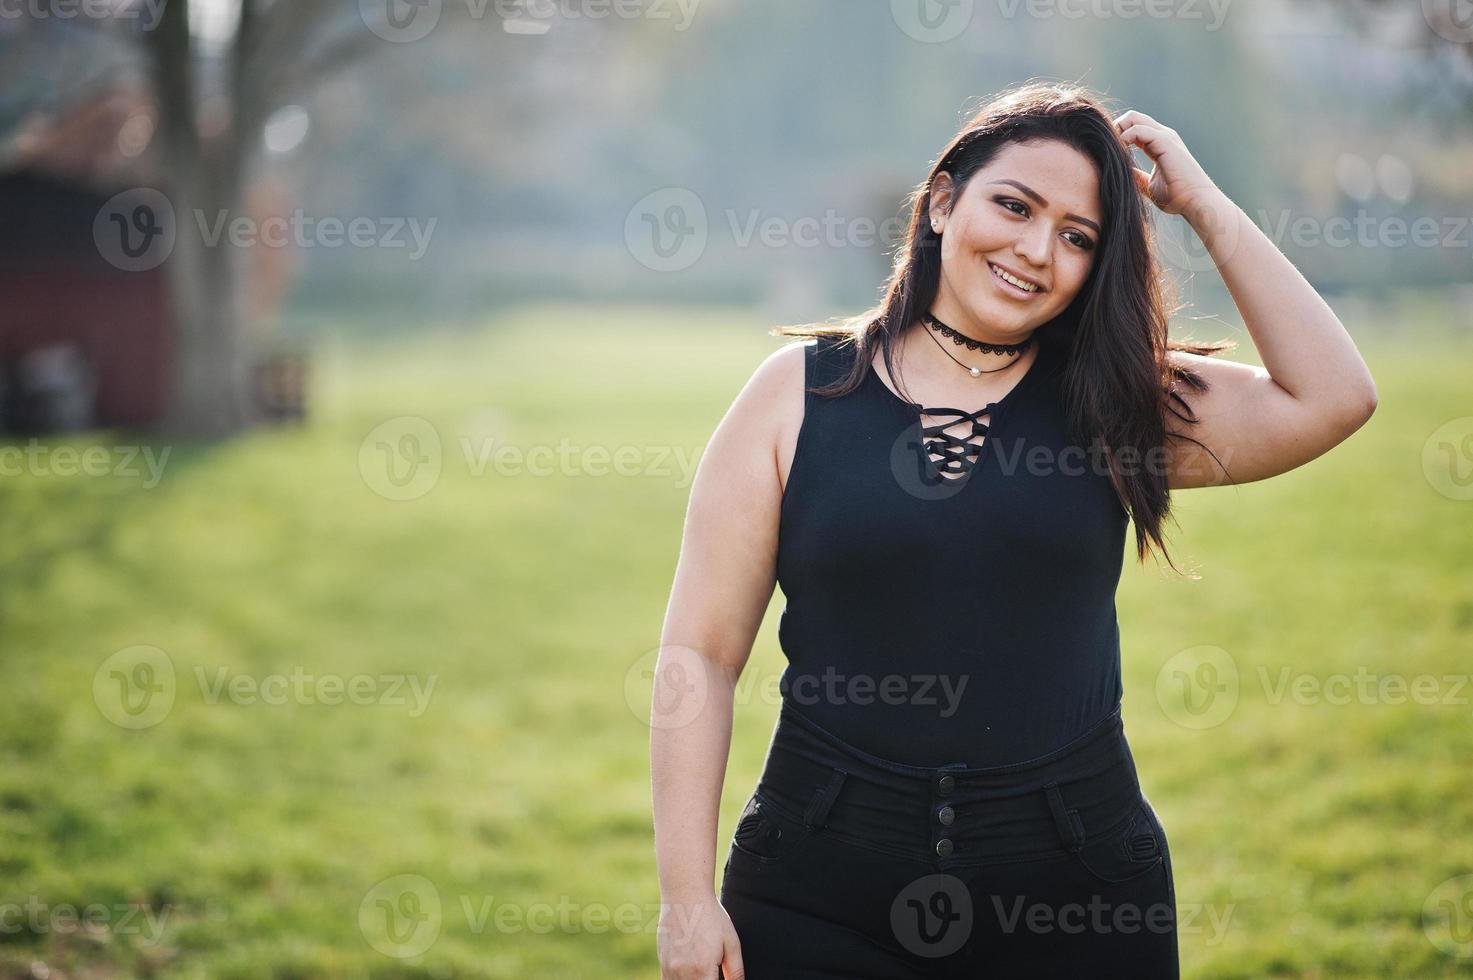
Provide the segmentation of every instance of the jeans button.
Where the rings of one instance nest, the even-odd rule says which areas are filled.
[[[949,857],[953,853],[954,845],[952,840],[948,838],[941,838],[936,844],[935,848],[937,855],[943,858]]]
[[[942,795],[947,795],[953,792],[955,787],[955,780],[953,776],[949,775],[942,775],[937,782],[937,791]]]
[[[954,809],[948,805],[941,808],[937,813],[937,818],[940,824],[944,826],[950,826],[954,822],[955,816]]]

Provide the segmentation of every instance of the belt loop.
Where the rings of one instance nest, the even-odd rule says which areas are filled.
[[[805,826],[810,830],[822,827],[826,821],[831,808],[848,773],[836,767],[833,769],[827,784],[815,794],[808,807],[804,817]]]
[[[1078,851],[1084,843],[1084,832],[1076,809],[1066,809],[1056,781],[1051,780],[1043,785],[1057,829],[1069,850]]]

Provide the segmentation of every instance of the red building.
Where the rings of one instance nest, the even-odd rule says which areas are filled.
[[[90,426],[145,426],[157,420],[167,405],[172,328],[163,268],[132,272],[117,268],[102,257],[93,238],[93,221],[111,195],[60,177],[21,170],[0,177],[0,306],[0,363],[8,376],[4,429],[31,433],[78,426],[55,423],[55,413],[26,396],[40,386],[63,384],[76,373],[76,354],[85,368],[84,384],[91,394],[87,421]]]
[[[93,230],[106,202],[124,190],[159,187],[157,164],[149,146],[154,130],[154,111],[145,89],[107,88],[55,114],[33,116],[13,141],[8,159],[0,161],[0,398],[0,431],[25,434],[93,427],[145,427],[157,421],[167,408],[171,382],[172,314],[164,266],[131,272],[106,259]],[[273,318],[285,293],[293,262],[281,249],[259,249],[252,258],[249,317]],[[248,211],[270,213],[271,199],[283,196],[268,180],[256,185]],[[299,384],[299,366],[275,364],[271,376],[277,389]]]

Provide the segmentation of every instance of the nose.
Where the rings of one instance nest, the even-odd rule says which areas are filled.
[[[1050,264],[1053,239],[1053,232],[1042,223],[1038,223],[1019,236],[1015,243],[1014,252],[1021,258],[1037,268],[1045,268]]]

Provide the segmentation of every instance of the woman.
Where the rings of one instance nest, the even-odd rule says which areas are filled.
[[[658,953],[666,980],[978,976],[1178,976],[1174,887],[1166,834],[1141,788],[1121,723],[1118,630],[1113,607],[1128,520],[1135,523],[1137,559],[1159,548],[1171,489],[1259,481],[1302,465],[1344,440],[1368,419],[1377,403],[1373,380],[1342,324],[1285,257],[1210,180],[1174,131],[1136,110],[1112,119],[1096,96],[1072,86],[1030,84],[996,96],[955,137],[915,193],[909,229],[882,304],[844,326],[781,330],[816,339],[784,346],[760,365],[715,432],[696,474],[656,675],[652,757],[657,859],[664,902]],[[732,695],[776,581],[784,591],[782,705],[761,779],[737,822],[718,899],[712,886],[718,807],[731,733]],[[1263,360],[1263,369],[1211,358],[1229,345],[1168,342],[1168,314],[1150,231],[1150,205],[1186,216],[1216,262]],[[1155,164],[1151,175],[1133,167],[1129,148],[1140,147]]]

